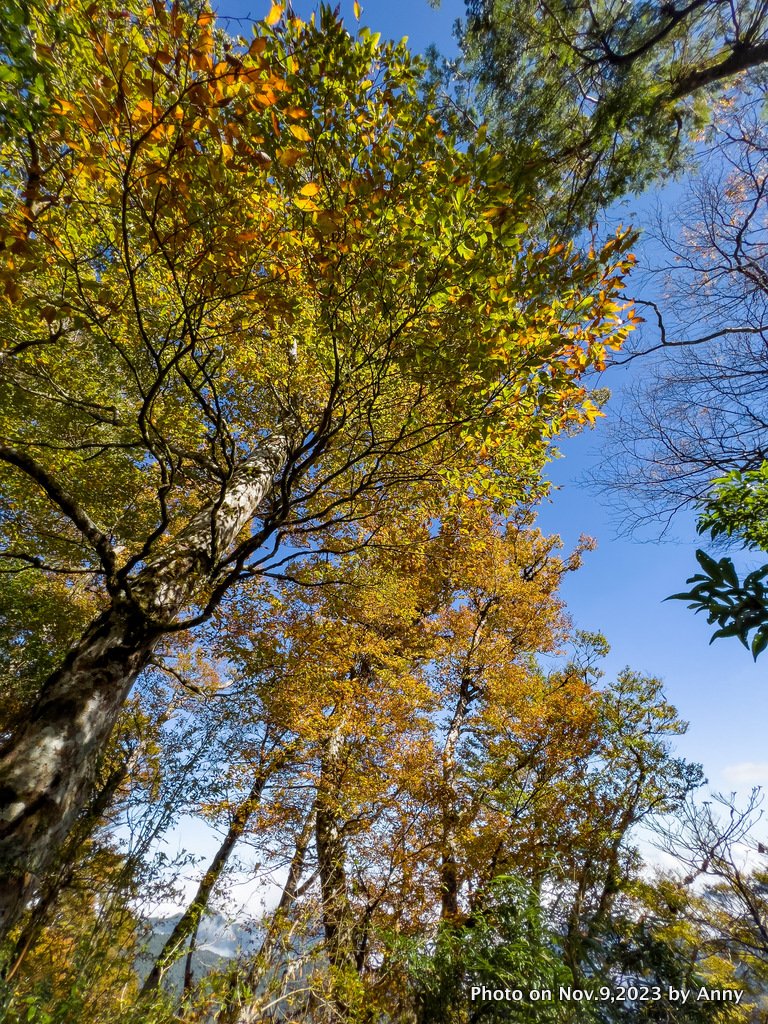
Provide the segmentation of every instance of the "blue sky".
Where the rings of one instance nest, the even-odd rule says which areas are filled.
[[[667,595],[684,588],[686,578],[697,570],[693,553],[698,545],[691,516],[678,520],[675,540],[645,542],[618,537],[607,502],[579,480],[587,468],[600,460],[612,408],[609,402],[606,420],[577,438],[565,440],[561,445],[564,457],[552,463],[550,476],[558,488],[540,513],[539,524],[546,532],[560,534],[568,550],[583,532],[597,539],[599,549],[586,557],[582,570],[568,577],[562,590],[576,627],[604,633],[613,647],[606,668],[613,673],[625,665],[663,678],[668,696],[691,725],[688,734],[677,743],[681,754],[702,763],[714,789],[746,791],[752,783],[768,783],[768,742],[765,737],[768,714],[768,653],[757,665],[735,639],[708,644],[711,630],[701,616],[696,617],[680,602],[662,603]],[[423,0],[362,0],[361,23],[389,38],[408,37],[413,50],[422,51],[433,42],[445,53],[453,51],[452,25],[464,12],[463,0],[445,0],[437,10]],[[216,6],[223,16],[263,18],[270,8],[270,0],[220,0]],[[600,382],[620,394],[624,373],[614,368]],[[351,0],[341,0],[339,11],[352,32],[356,26]],[[305,0],[293,0],[296,13],[305,18],[315,6]]]
[[[438,8],[432,8],[426,0],[360,0],[361,14],[359,24],[381,33],[383,38],[399,40],[404,36],[408,37],[410,46],[414,51],[423,52],[430,43],[435,43],[442,52],[447,54],[456,49],[452,36],[452,26],[457,18],[463,17],[465,8],[463,0],[444,0]],[[214,5],[220,15],[259,20],[266,16],[271,6],[271,0],[214,0]],[[338,5],[341,16],[352,32],[357,24],[353,11],[353,0],[330,0],[329,5],[334,8]],[[292,0],[293,11],[305,19],[319,5],[307,0]]]

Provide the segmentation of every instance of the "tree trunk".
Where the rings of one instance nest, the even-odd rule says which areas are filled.
[[[212,892],[222,873],[238,841],[242,838],[252,814],[258,805],[265,785],[276,766],[272,765],[257,774],[249,794],[237,807],[230,826],[208,869],[201,880],[194,898],[167,939],[142,987],[141,996],[146,997],[155,991],[163,976],[172,965],[186,943],[196,931],[205,912]]]
[[[271,921],[258,952],[257,957],[263,960],[267,958],[277,939],[280,927],[292,906],[299,896],[299,885],[304,868],[305,860],[314,824],[315,807],[314,803],[304,822],[302,829],[297,838],[294,852],[280,899],[272,915]]]
[[[198,921],[191,936],[185,963],[183,986],[184,999],[182,1002],[183,1005],[192,989],[194,979],[193,968],[193,959],[197,944],[197,937],[199,932],[200,918]]]
[[[255,1024],[262,1016],[260,1006],[262,1001],[255,994],[259,983],[267,971],[271,955],[280,937],[280,931],[292,906],[299,896],[299,885],[303,871],[307,851],[313,830],[315,809],[313,805],[305,820],[301,831],[298,837],[284,887],[259,950],[254,956],[244,978],[240,978],[240,967],[236,965],[230,975],[227,991],[216,1019],[216,1024]],[[241,996],[242,991],[251,992],[247,1000]]]
[[[205,583],[215,576],[221,554],[227,553],[273,485],[274,477],[286,460],[287,440],[275,436],[233,473],[216,502],[197,513],[172,541],[147,560],[125,593],[116,596],[111,606],[90,625],[63,664],[45,683],[40,697],[23,724],[0,750],[0,943],[8,935],[44,872],[50,866],[88,797],[93,774],[136,677],[146,665],[164,632]]]
[[[353,914],[349,896],[349,886],[346,869],[346,851],[344,839],[344,821],[341,804],[344,769],[345,744],[341,724],[334,727],[322,746],[316,804],[315,835],[324,935],[324,949],[331,967],[329,1000],[329,1019],[341,1022],[349,1020],[352,1015],[349,986],[357,968]]]
[[[341,730],[337,726],[326,741],[322,755],[316,809],[316,843],[321,890],[323,922],[326,952],[332,966],[342,969],[355,966],[353,930],[345,865],[346,855],[342,832],[343,824],[340,815],[339,800],[341,788],[343,745]]]
[[[61,893],[69,887],[78,868],[78,855],[109,807],[116,793],[129,774],[130,762],[125,762],[115,769],[95,796],[86,814],[78,819],[77,826],[72,830],[62,851],[61,863],[46,884],[18,936],[7,963],[0,973],[0,978],[6,985],[10,985],[47,922]]]
[[[474,703],[480,697],[483,687],[481,670],[475,663],[477,653],[488,624],[489,613],[499,602],[499,597],[492,593],[477,610],[476,625],[464,659],[464,664],[453,714],[447,732],[441,760],[442,782],[442,820],[440,878],[441,920],[457,922],[459,915],[459,894],[461,882],[459,839],[459,828],[461,820],[460,796],[457,787],[459,745]]]
[[[459,857],[457,842],[459,824],[458,795],[456,791],[456,762],[459,742],[474,697],[474,684],[469,674],[465,673],[461,680],[459,693],[442,754],[442,782],[443,794],[440,877],[441,919],[455,921],[459,913]]]

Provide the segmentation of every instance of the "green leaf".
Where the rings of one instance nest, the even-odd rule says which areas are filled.
[[[754,659],[756,660],[760,653],[762,653],[768,645],[768,626],[764,626],[756,633],[752,640],[751,651]]]
[[[720,578],[721,567],[721,563],[715,560],[704,551],[700,549],[696,551],[695,557],[704,570],[708,573],[711,578],[716,579]]]

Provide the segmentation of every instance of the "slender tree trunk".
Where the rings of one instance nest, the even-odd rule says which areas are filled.
[[[0,943],[9,933],[39,881],[54,859],[88,797],[94,770],[137,675],[144,669],[165,630],[218,569],[221,554],[226,553],[273,486],[274,477],[286,460],[287,439],[274,436],[233,474],[216,502],[199,512],[169,544],[148,558],[126,593],[116,596],[111,606],[90,625],[60,668],[48,679],[37,702],[22,725],[0,751]]]
[[[472,703],[474,685],[468,673],[462,678],[458,697],[442,753],[442,766],[443,797],[440,878],[441,916],[442,920],[456,920],[459,912],[459,856],[457,846],[459,819],[456,788],[456,762],[459,740]]]
[[[258,773],[247,797],[238,805],[226,835],[200,882],[195,896],[167,939],[142,987],[141,996],[146,997],[156,990],[164,975],[175,961],[190,938],[197,930],[208,905],[212,892],[227,864],[236,845],[243,835],[250,819],[259,803],[265,784],[276,767],[272,765]]]
[[[341,787],[343,741],[340,728],[336,727],[326,742],[322,753],[316,812],[316,842],[321,891],[326,951],[330,962],[335,968],[355,967],[352,913],[349,900],[345,865],[346,855],[343,838],[339,802]]]
[[[290,909],[299,896],[299,886],[313,829],[315,809],[314,804],[305,820],[297,841],[284,887],[259,950],[253,958],[244,978],[240,978],[240,970],[236,967],[231,974],[226,994],[216,1019],[216,1024],[255,1024],[262,1017],[259,1002],[253,995],[268,966],[271,953],[277,944],[281,927],[285,922]],[[243,990],[251,992],[251,997],[244,1001],[239,994]]]
[[[303,824],[302,829],[297,838],[286,881],[279,901],[273,913],[272,918],[257,955],[262,960],[267,957],[276,943],[281,924],[292,906],[299,896],[299,885],[304,868],[305,859],[314,824],[315,807],[313,805]]]
[[[190,939],[188,950],[185,963],[183,986],[184,999],[186,999],[191,991],[194,979],[193,968],[193,959],[195,951],[197,947],[197,940],[199,929],[201,919],[198,919]]]
[[[442,778],[443,800],[440,877],[441,919],[449,921],[457,921],[459,913],[460,868],[459,863],[460,854],[458,840],[461,817],[459,794],[457,790],[457,763],[460,741],[472,708],[482,691],[482,678],[475,661],[475,657],[486,629],[489,613],[499,602],[497,595],[491,595],[477,610],[477,618],[474,632],[466,653],[453,715],[448,730],[442,753]]]

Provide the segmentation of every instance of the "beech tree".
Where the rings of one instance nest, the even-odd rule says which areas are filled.
[[[332,590],[305,585],[318,577],[313,558],[293,568],[294,579],[261,609],[253,598],[241,602],[239,626],[223,639],[230,659],[246,673],[264,664],[264,646],[271,637],[284,636],[283,679],[271,687],[286,722],[303,737],[295,767],[285,775],[253,836],[263,858],[287,823],[300,851],[289,916],[271,920],[267,931],[279,938],[233,979],[222,1022],[257,1020],[268,1005],[312,1019],[364,1020],[375,1011],[399,1019],[413,1010],[396,936],[418,948],[435,937],[438,921],[448,947],[471,943],[474,925],[493,902],[498,879],[514,875],[535,894],[548,893],[547,924],[559,945],[558,968],[576,983],[607,966],[600,945],[637,879],[632,830],[651,815],[672,812],[700,779],[700,770],[672,757],[667,741],[686,728],[662,695],[660,682],[628,672],[606,687],[597,686],[599,674],[576,663],[548,675],[535,668],[533,654],[551,652],[568,630],[556,592],[563,574],[577,567],[580,553],[561,559],[554,540],[522,525],[494,523],[482,508],[470,503],[442,519],[439,532],[430,537],[429,523],[400,522],[381,532],[381,546],[360,552],[343,566],[344,585]],[[303,786],[305,811],[314,817],[314,841],[302,847],[292,805]],[[601,639],[586,638],[587,647],[600,649]]]
[[[628,330],[615,297],[630,260],[626,233],[584,257],[563,246],[538,247],[524,236],[528,196],[502,184],[499,159],[482,140],[463,150],[437,124],[420,89],[420,71],[402,47],[383,47],[364,29],[355,41],[325,8],[316,24],[281,18],[277,5],[250,43],[226,38],[207,8],[167,7],[159,1],[150,8],[75,4],[48,80],[54,98],[39,125],[12,133],[2,141],[2,432],[4,564],[14,573],[89,579],[97,609],[94,618],[7,733],[0,757],[0,931],[6,935],[86,799],[90,779],[131,687],[165,637],[206,621],[229,588],[276,563],[283,544],[354,544],[376,511],[459,487],[504,505],[532,492],[551,436],[596,415],[579,380]],[[43,53],[45,17],[33,2],[27,29]]]
[[[257,956],[228,981],[220,1019],[227,1022],[256,1019],[265,1003],[293,1001],[290,980],[307,958],[312,964],[314,999],[326,1000],[330,1011],[351,1019],[385,992],[387,971],[380,980],[371,965],[384,951],[382,933],[392,927],[413,931],[429,921],[433,904],[440,901],[446,868],[439,866],[447,843],[458,844],[458,835],[438,838],[448,814],[441,773],[443,739],[439,722],[453,710],[456,680],[447,678],[452,657],[458,662],[475,629],[475,607],[490,579],[503,608],[493,613],[491,631],[476,656],[495,661],[500,674],[505,656],[511,686],[524,680],[526,651],[550,649],[565,627],[555,591],[563,573],[577,567],[578,555],[562,560],[555,554],[556,540],[511,524],[503,537],[480,503],[468,502],[459,509],[446,509],[436,533],[428,520],[392,520],[381,526],[378,542],[333,567],[323,556],[309,555],[292,568],[293,579],[274,592],[253,580],[237,595],[227,595],[218,613],[230,626],[211,647],[226,656],[246,710],[250,691],[262,704],[257,716],[283,727],[290,754],[253,811],[247,834],[263,863],[281,863],[284,834],[296,836],[285,897],[266,926],[267,938]],[[232,850],[231,839],[241,805],[237,803],[230,828],[200,887]],[[315,586],[323,572],[338,578],[338,587]],[[307,948],[289,939],[299,920]],[[252,777],[242,758],[233,772]]]

